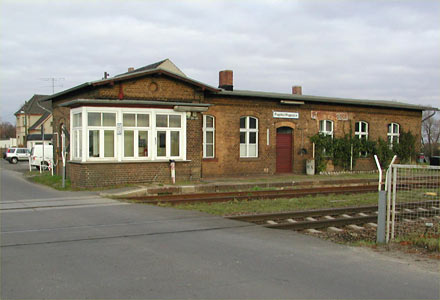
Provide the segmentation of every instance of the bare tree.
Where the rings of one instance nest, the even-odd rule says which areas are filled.
[[[15,138],[16,134],[16,127],[10,123],[8,122],[0,122],[0,138],[3,139],[11,138]]]
[[[424,149],[426,155],[431,156],[435,155],[438,150],[438,145],[440,141],[440,120],[437,114],[431,117],[428,117],[433,113],[429,111],[423,112],[422,133],[422,141],[425,151]]]

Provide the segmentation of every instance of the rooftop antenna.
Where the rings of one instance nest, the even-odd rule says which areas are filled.
[[[56,82],[64,80],[64,78],[57,78],[53,77],[49,77],[47,78],[40,78],[40,80],[46,81],[50,81],[51,83],[52,90],[52,94],[54,94],[55,87],[63,87],[63,85],[62,84],[56,85]]]

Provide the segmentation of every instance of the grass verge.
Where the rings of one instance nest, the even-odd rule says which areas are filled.
[[[41,173],[37,172],[30,172],[28,176],[29,180],[33,181],[33,182],[45,185],[54,188],[54,189],[67,191],[68,190],[72,190],[70,181],[69,179],[65,179],[65,186],[63,189],[62,184],[62,176],[55,175],[53,176],[48,172]]]
[[[198,203],[184,204],[173,206],[176,208],[188,210],[194,210],[204,212],[215,215],[238,215],[256,213],[267,213],[289,211],[328,208],[351,206],[376,205],[378,200],[377,192],[371,193],[346,195],[336,194],[321,196],[310,196],[298,198],[265,200],[254,200],[248,201],[244,200],[214,203]],[[172,206],[168,204],[158,204],[162,206]]]

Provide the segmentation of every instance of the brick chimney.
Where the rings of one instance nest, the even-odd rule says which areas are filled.
[[[233,71],[231,70],[224,70],[219,72],[219,86],[217,87],[230,91],[234,90],[233,89]]]
[[[134,71],[134,67],[129,67],[128,70],[128,72],[130,72]]]
[[[292,94],[297,95],[302,95],[302,87],[300,86],[292,86]]]

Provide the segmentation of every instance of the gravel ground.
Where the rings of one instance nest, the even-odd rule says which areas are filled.
[[[305,234],[311,235],[338,243],[359,246],[366,251],[368,251],[387,256],[395,259],[402,260],[408,263],[429,271],[438,272],[440,271],[440,253],[437,251],[430,251],[426,249],[407,242],[392,242],[386,245],[379,245],[375,244],[376,238],[376,228],[366,226],[363,230],[356,230],[345,228],[344,231],[339,232],[335,232],[328,230],[322,230],[318,233],[312,233],[304,231]]]

